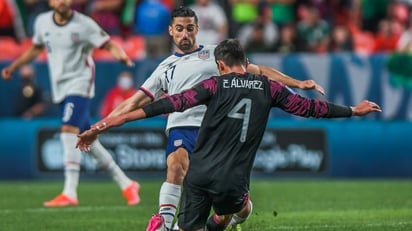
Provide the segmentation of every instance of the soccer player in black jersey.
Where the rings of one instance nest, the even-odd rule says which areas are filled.
[[[265,76],[257,76],[246,72],[247,61],[243,49],[237,40],[229,39],[221,42],[215,49],[215,58],[221,77],[215,76],[201,82],[192,88],[180,94],[176,94],[147,105],[142,108],[124,115],[104,119],[95,124],[92,128],[79,136],[78,147],[83,150],[87,151],[91,142],[96,138],[99,133],[113,126],[119,126],[128,121],[141,119],[161,114],[182,111],[197,105],[203,104],[207,105],[207,110],[203,120],[187,174],[184,180],[183,193],[179,215],[179,227],[184,230],[224,230],[234,214],[243,214],[239,218],[251,213],[251,204],[249,198],[250,175],[255,155],[264,133],[269,113],[272,107],[277,107],[289,113],[303,117],[330,118],[362,116],[372,112],[381,112],[380,107],[375,103],[365,100],[353,107],[338,105],[325,101],[306,98],[290,91],[280,83],[268,80]],[[216,213],[208,219],[212,206]]]

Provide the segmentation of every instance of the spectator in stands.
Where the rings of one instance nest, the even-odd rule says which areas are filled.
[[[391,0],[357,0],[353,2],[356,4],[360,7],[361,16],[361,20],[362,30],[366,30],[372,32],[372,33],[376,33],[378,29],[378,23],[381,19],[386,18],[388,6]]]
[[[136,3],[137,0],[124,0],[124,3],[122,8],[120,20],[121,28],[121,35],[124,39],[128,37],[132,34],[135,17]]]
[[[102,29],[110,34],[115,34],[119,35],[121,31],[121,23],[120,16],[123,9],[123,5],[125,0],[93,0],[89,6],[88,13],[102,28]]]
[[[20,11],[18,6],[15,1],[11,0],[1,0],[0,3],[0,36],[8,36],[12,37],[17,41],[21,41],[21,40],[26,38],[26,34],[25,32],[22,18],[20,16]]]
[[[77,11],[82,13],[86,13],[88,9],[88,3],[91,1],[85,0],[72,0],[72,8]]]
[[[127,71],[123,71],[118,75],[117,80],[117,85],[108,91],[103,101],[102,100],[102,105],[100,113],[100,116],[103,118],[107,116],[112,112],[114,108],[131,96],[137,91],[137,90],[134,85],[133,74]]]
[[[379,22],[379,27],[378,32],[375,37],[375,47],[374,52],[390,52],[395,51],[397,43],[400,37],[400,35],[399,34],[395,34],[392,27],[391,26],[391,21],[387,20],[388,19],[384,19]]]
[[[20,68],[19,72],[19,76],[21,81],[21,88],[18,94],[15,99],[16,103],[15,104],[16,107],[14,113],[15,116],[20,117],[24,119],[30,119],[42,115],[44,112],[46,107],[46,103],[44,98],[42,89],[36,85],[35,80],[35,71],[31,65],[25,65]]]
[[[162,0],[162,3],[170,10],[168,11],[172,11],[175,6],[179,5],[183,5],[181,2],[180,4],[181,0],[180,1],[178,0]]]
[[[237,35],[237,31],[244,25],[253,22],[258,16],[258,5],[260,1],[258,0],[229,0],[230,8],[231,12],[230,13],[231,16],[230,21],[230,26],[229,37],[236,37]]]
[[[38,0],[25,0],[24,3],[24,7],[26,23],[26,29],[25,27],[28,36],[31,37],[33,36],[33,30],[34,20],[37,16],[39,14],[45,12],[50,9],[49,8],[48,1]]]
[[[391,21],[391,28],[393,33],[399,35],[407,28],[409,20],[410,15],[408,5],[397,0],[390,3],[387,10],[387,19]]]
[[[143,0],[143,2],[138,5],[136,11],[135,19],[134,32],[141,35],[145,37],[145,45],[146,55],[149,57],[161,57],[169,55],[171,48],[171,44],[170,39],[168,33],[168,28],[170,20],[170,12],[166,5],[165,5],[159,0]]]
[[[198,15],[199,32],[197,36],[196,41],[200,44],[217,44],[221,41],[227,38],[228,34],[228,24],[225,12],[221,6],[217,4],[212,0],[196,0],[195,4],[189,7]]]
[[[252,22],[244,25],[240,28],[237,38],[248,53],[253,52],[269,52],[271,48],[273,48],[279,37],[278,32],[278,27],[272,22],[270,10],[268,7],[262,7],[258,17]]]
[[[295,0],[281,0],[283,1],[275,0],[267,0],[267,1],[269,5],[272,17],[272,21],[280,28],[284,25],[286,25],[294,22],[296,17],[295,12],[295,5],[297,1]]]
[[[345,26],[341,25],[337,25],[333,27],[331,36],[331,40],[329,50],[331,52],[348,52],[353,51],[354,47],[353,41],[348,29]]]
[[[296,29],[294,24],[286,24],[288,25],[283,25],[280,30],[280,36],[279,40],[275,45],[273,50],[277,53],[285,54],[295,52],[297,51],[296,43],[297,38],[296,37]]]
[[[316,7],[308,5],[310,6],[302,6],[302,11],[304,11],[303,18],[299,21],[297,27],[298,45],[300,51],[321,53],[327,51],[329,46],[329,36],[330,30],[329,26],[326,21],[320,18],[318,9]]]
[[[328,4],[330,4],[331,16],[331,23],[334,25],[344,25],[347,27],[349,27],[354,24],[354,20],[357,20],[356,14],[357,13],[352,10],[353,8],[353,0],[333,0]]]
[[[396,50],[396,51],[404,53],[408,53],[412,54],[412,20],[411,18],[409,25],[409,27],[402,33],[400,38],[397,43]]]

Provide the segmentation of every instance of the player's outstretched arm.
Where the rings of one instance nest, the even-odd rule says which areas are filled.
[[[95,124],[88,130],[79,135],[78,136],[78,141],[76,147],[83,151],[90,151],[90,146],[97,138],[98,134],[112,127],[120,126],[127,122],[131,121],[140,120],[145,118],[178,111],[180,112],[203,103],[213,94],[207,86],[208,86],[215,81],[212,79],[208,79],[199,84],[195,87],[187,90],[179,94],[172,95],[154,102],[136,110],[134,110],[124,114],[114,116],[114,115],[106,117]],[[193,99],[193,95],[197,95],[197,99]]]
[[[76,147],[83,151],[90,151],[90,145],[98,138],[98,134],[114,126],[120,126],[129,120],[126,119],[128,118],[132,119],[135,111],[139,109],[145,105],[151,102],[151,98],[142,91],[138,90],[135,94],[120,104],[105,118],[101,120],[94,125],[88,130],[84,132],[78,136],[78,141]],[[131,115],[128,113],[132,113]]]
[[[44,46],[40,45],[32,45],[31,47],[18,58],[8,66],[2,69],[1,75],[4,80],[10,80],[14,71],[23,65],[28,63],[35,59],[42,51]]]
[[[107,117],[110,117],[122,115],[131,112],[148,104],[152,101],[152,98],[145,94],[142,90],[138,90],[135,94],[130,97],[118,105]]]
[[[125,52],[120,46],[113,42],[114,41],[109,40],[108,42],[104,44],[103,48],[110,52],[113,57],[123,63],[129,67],[133,67],[134,66],[134,62],[129,58]]]
[[[90,146],[97,138],[99,134],[107,130],[112,127],[116,127],[120,126],[129,121],[139,120],[145,118],[146,118],[146,114],[143,109],[139,109],[122,115],[107,117],[103,119],[92,125],[90,129],[77,136],[79,137],[76,146],[76,147],[83,151],[90,151]]]
[[[247,67],[247,71],[250,73],[258,75],[263,75],[267,76],[270,80],[280,82],[284,84],[289,87],[302,89],[304,90],[313,89],[324,95],[325,93],[324,89],[313,80],[307,80],[301,81],[293,78],[273,68],[265,66],[260,66],[253,64],[249,64]]]

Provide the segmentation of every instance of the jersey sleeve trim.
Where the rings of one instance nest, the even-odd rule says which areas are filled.
[[[96,46],[99,48],[103,48],[105,44],[109,43],[111,39],[110,38],[109,36],[106,40],[102,41],[100,45]]]
[[[143,87],[140,87],[139,90],[143,91],[146,95],[150,97],[153,102],[155,99],[155,97],[150,91]]]

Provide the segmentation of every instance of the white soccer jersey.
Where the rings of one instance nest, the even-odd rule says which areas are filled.
[[[94,47],[100,47],[110,39],[109,35],[105,32],[89,17],[77,12],[75,12],[67,24],[61,26],[55,23],[53,16],[53,11],[49,11],[38,16],[34,25],[34,35],[32,39],[34,44],[44,45],[47,50],[47,56],[53,100],[56,103],[60,102],[66,97],[70,95],[77,95],[92,98],[94,95],[94,63],[91,54]]]
[[[219,75],[214,56],[214,50],[215,46],[200,46],[200,48],[194,52],[187,54],[175,54],[170,56],[160,63],[159,65],[149,78],[144,83],[141,88],[143,91],[154,99],[158,99],[165,91],[169,95],[179,93],[194,86],[196,84],[205,79]],[[176,127],[191,126],[200,127],[206,108],[206,106],[202,105],[200,106],[194,107],[183,112],[174,112],[169,115],[166,130],[167,131],[171,128]]]

